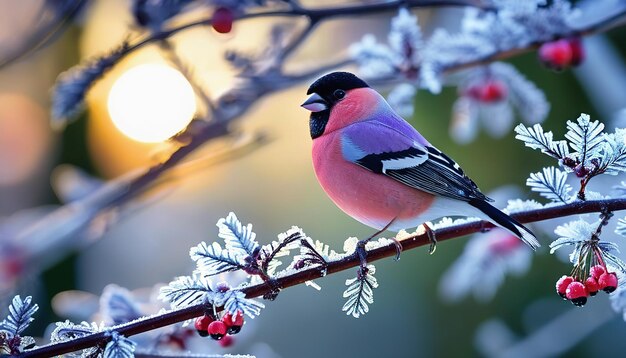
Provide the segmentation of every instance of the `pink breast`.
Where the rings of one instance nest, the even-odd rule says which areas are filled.
[[[398,221],[406,221],[417,217],[433,203],[434,196],[414,189],[383,175],[373,173],[359,166],[344,159],[341,152],[340,131],[336,131],[317,138],[313,142],[313,162],[316,175],[322,187],[337,206],[349,215],[368,226],[380,229],[396,217]]]

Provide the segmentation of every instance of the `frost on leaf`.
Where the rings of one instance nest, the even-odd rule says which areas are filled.
[[[211,283],[207,278],[196,275],[192,276],[193,277],[185,276],[179,277],[160,289],[159,299],[170,302],[173,307],[179,308],[211,301],[211,297],[215,293],[211,287]]]
[[[87,92],[93,85],[98,80],[126,54],[128,49],[128,44],[124,44],[109,54],[93,60],[83,65],[76,66],[59,75],[52,93],[52,125],[56,128],[63,128],[69,119],[77,114],[82,107]]]
[[[25,330],[34,319],[32,316],[39,308],[37,304],[32,304],[32,296],[28,296],[23,300],[19,295],[15,295],[8,309],[9,313],[5,319],[0,324],[0,331],[8,332],[11,337],[18,336]]]
[[[525,184],[530,187],[532,191],[538,192],[542,196],[554,202],[568,203],[572,196],[568,193],[573,189],[570,185],[566,183],[567,177],[567,173],[554,167],[543,168],[543,172],[531,173]]]
[[[590,121],[590,116],[586,114],[581,114],[577,120],[577,122],[567,121],[568,132],[564,135],[570,142],[571,148],[575,150],[574,155],[578,157],[579,161],[586,166],[591,159],[599,156],[599,151],[603,148],[602,143],[604,138],[603,133],[604,125],[598,121]]]
[[[255,239],[256,235],[252,230],[252,224],[243,225],[232,211],[228,216],[219,220],[216,225],[219,229],[219,234],[217,235],[225,241],[225,249],[236,254],[241,254],[246,253],[250,256],[254,256],[256,250],[259,246]]]
[[[136,347],[136,343],[124,336],[115,331],[110,332],[111,339],[107,344],[103,353],[102,358],[130,358],[134,357],[134,352]]]
[[[243,262],[245,251],[239,250],[234,250],[222,249],[219,243],[215,242],[209,245],[205,242],[201,242],[200,244],[190,249],[190,256],[192,260],[196,262],[197,266],[196,272],[205,276],[211,276],[230,271],[234,271],[243,268],[246,262]]]
[[[348,288],[344,291],[343,296],[347,300],[342,309],[348,315],[358,318],[362,315],[366,314],[369,310],[369,305],[373,303],[373,289],[378,288],[378,283],[376,279],[373,275],[375,274],[375,268],[373,265],[369,265],[365,268],[359,268],[357,277],[346,280],[346,285]]]
[[[545,132],[540,124],[536,124],[531,127],[526,127],[521,124],[514,129],[517,134],[515,138],[524,142],[526,146],[533,149],[537,149],[546,154],[556,159],[561,159],[566,157],[569,153],[566,141],[553,141],[553,132]]]
[[[254,318],[260,314],[261,309],[265,308],[265,305],[252,299],[247,299],[242,291],[234,290],[222,293],[217,293],[213,304],[217,306],[224,306],[225,311],[233,313],[239,311],[251,318]]]
[[[93,333],[101,331],[103,327],[99,327],[97,324],[84,321],[79,324],[75,324],[67,320],[64,322],[56,322],[56,326],[52,333],[50,339],[52,343],[55,343],[67,341],[86,336]]]
[[[617,234],[622,236],[626,237],[626,218],[620,218],[618,221],[615,231]]]
[[[112,284],[106,286],[100,298],[100,307],[105,320],[109,324],[116,325],[126,323],[142,317],[143,315],[140,308],[130,292],[125,288]]]
[[[626,171],[626,129],[617,128],[614,134],[604,134],[604,141],[601,149],[602,155],[600,158],[599,168],[601,172],[612,175],[616,175],[620,172]]]
[[[549,245],[551,255],[557,250],[565,246],[571,245],[576,246],[581,245],[591,238],[599,222],[589,223],[583,220],[576,220],[558,226],[554,231],[558,238]]]

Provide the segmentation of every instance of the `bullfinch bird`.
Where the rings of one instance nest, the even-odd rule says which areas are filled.
[[[311,95],[301,106],[312,112],[310,116],[310,134],[312,138],[312,156],[315,173],[322,187],[335,204],[347,214],[364,224],[382,231],[386,229],[394,231],[416,227],[426,222],[446,216],[477,217],[488,221],[509,231],[534,249],[540,246],[533,233],[517,221],[490,204],[491,199],[486,197],[455,161],[429,143],[415,128],[394,112],[382,96],[353,74],[345,72],[334,72],[320,78],[309,87],[307,94]]]

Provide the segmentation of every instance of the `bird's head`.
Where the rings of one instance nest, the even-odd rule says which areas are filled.
[[[356,121],[362,116],[364,111],[368,111],[373,107],[369,97],[374,94],[378,95],[375,91],[371,90],[367,84],[352,73],[344,72],[333,72],[322,77],[315,81],[308,89],[307,94],[311,95],[301,106],[312,112],[310,118],[310,133],[313,140],[328,131],[340,128]]]

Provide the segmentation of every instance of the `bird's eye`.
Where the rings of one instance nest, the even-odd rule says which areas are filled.
[[[333,94],[336,99],[340,100],[344,98],[346,94],[344,90],[338,89],[336,90],[335,90]]]

